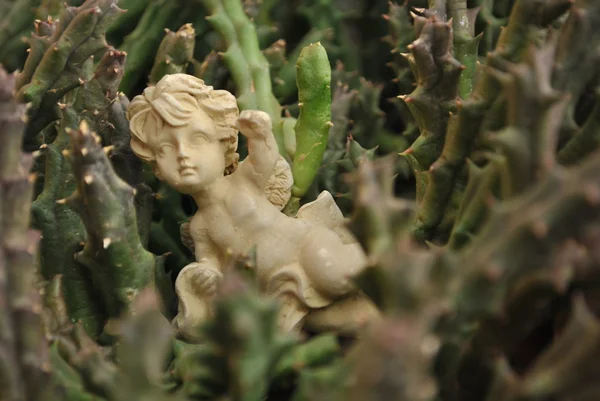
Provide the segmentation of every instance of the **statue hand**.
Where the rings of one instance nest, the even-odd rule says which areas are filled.
[[[257,138],[264,137],[270,134],[272,130],[272,123],[270,117],[267,113],[257,110],[245,110],[241,112],[237,122],[237,127],[243,135],[249,138]]]
[[[192,263],[192,265],[187,278],[190,282],[190,286],[193,288],[195,293],[205,296],[213,296],[216,292],[218,283],[222,280],[222,273],[218,270],[201,263]]]

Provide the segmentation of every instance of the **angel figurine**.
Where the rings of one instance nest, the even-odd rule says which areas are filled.
[[[179,301],[178,313],[173,322],[180,335],[189,339],[194,337],[195,327],[211,315],[211,301],[222,277],[222,268],[228,254],[244,255],[253,247],[256,255],[256,275],[261,293],[280,300],[279,328],[290,331],[306,327],[319,331],[353,332],[379,313],[373,303],[353,285],[352,278],[366,268],[366,258],[360,246],[344,227],[342,214],[329,193],[324,191],[316,201],[303,206],[294,218],[280,212],[290,196],[292,181],[289,164],[280,155],[273,135],[270,117],[264,112],[252,110],[239,112],[235,97],[227,91],[215,89],[194,76],[183,74],[166,75],[154,86],[148,88],[131,102],[128,113],[132,135],[131,148],[137,156],[151,164],[155,175],[178,191],[192,196],[199,209],[183,230],[188,232],[197,261],[186,266],[177,277],[175,285]],[[241,163],[237,154],[238,130],[247,138],[249,156]]]

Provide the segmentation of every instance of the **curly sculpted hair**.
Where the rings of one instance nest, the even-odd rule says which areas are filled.
[[[206,85],[203,80],[187,74],[172,74],[164,77],[154,86],[146,88],[142,94],[135,97],[129,106],[127,115],[132,133],[131,144],[132,151],[140,158],[152,164],[155,162],[155,155],[149,144],[150,138],[157,136],[165,123],[176,127],[185,125],[194,114],[195,110],[201,108],[214,122],[218,139],[227,143],[225,154],[225,174],[229,174],[236,169],[239,156],[236,152],[238,143],[238,131],[235,125],[239,114],[235,97],[226,90],[214,90],[212,86]]]

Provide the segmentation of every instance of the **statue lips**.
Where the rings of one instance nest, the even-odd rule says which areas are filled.
[[[179,172],[181,176],[185,176],[192,175],[196,172],[195,171],[194,167],[186,165],[179,167]]]

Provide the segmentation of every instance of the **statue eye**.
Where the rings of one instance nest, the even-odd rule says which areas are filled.
[[[199,134],[194,134],[191,139],[191,143],[194,144],[200,144],[206,142],[207,140],[206,136],[203,134],[197,133]]]
[[[169,150],[169,149],[173,148],[173,146],[169,144],[164,144],[160,145],[158,153],[159,156],[164,157]]]

